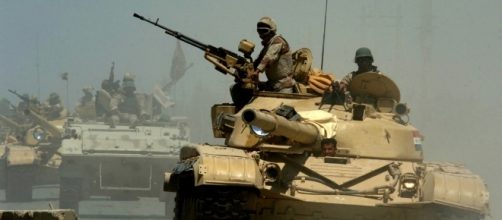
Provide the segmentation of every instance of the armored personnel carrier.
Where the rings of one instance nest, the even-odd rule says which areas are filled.
[[[212,145],[204,144],[181,148],[180,160],[174,170],[165,174],[164,191],[176,192],[175,219],[336,219],[421,219],[449,219],[480,220],[489,214],[489,196],[484,181],[477,175],[460,165],[446,162],[425,162],[423,156],[422,137],[419,131],[409,123],[409,108],[401,102],[399,87],[383,73],[370,72],[358,74],[349,85],[348,93],[342,92],[332,78],[312,73],[309,61],[312,57],[306,49],[294,56],[294,76],[298,83],[295,88],[295,93],[277,93],[257,90],[259,83],[256,78],[249,77],[254,67],[250,54],[254,48],[254,44],[244,40],[238,46],[244,57],[223,48],[204,44],[159,24],[134,13],[134,17],[161,28],[164,32],[204,51],[204,57],[221,72],[234,76],[241,93],[237,104],[214,105],[211,110],[214,137],[225,139],[224,145]],[[328,152],[329,145],[336,150]]]
[[[69,138],[63,140],[59,153],[63,156],[60,168],[60,192],[59,196],[60,208],[69,208],[78,211],[80,201],[89,199],[94,196],[104,196],[114,200],[135,200],[141,197],[157,197],[162,201],[167,201],[168,210],[172,210],[171,193],[162,192],[163,178],[163,173],[173,168],[176,164],[181,147],[190,145],[189,139],[190,133],[185,117],[172,117],[165,121],[143,121],[134,126],[126,123],[112,124],[102,121],[81,121],[77,118],[69,120],[65,126],[65,132]]]
[[[5,125],[9,126],[12,135],[8,135],[4,143],[0,145],[0,188],[5,188],[6,196],[6,201],[31,201],[32,197],[32,185],[58,184],[59,180],[57,172],[61,161],[61,157],[57,152],[62,140],[62,128],[65,120],[58,120],[48,121],[40,115],[32,110],[26,109],[24,113],[26,117],[32,121],[35,125],[20,125],[13,120],[0,114],[0,121]]]

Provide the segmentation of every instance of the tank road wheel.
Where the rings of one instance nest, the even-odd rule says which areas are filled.
[[[79,205],[81,190],[81,179],[77,178],[61,178],[60,182],[59,203],[59,208],[64,209],[73,209],[78,214],[79,209]]]
[[[175,220],[210,220],[214,219],[223,220],[245,220],[250,219],[250,212],[245,210],[245,206],[249,199],[256,195],[252,191],[239,188],[218,187],[214,186],[209,187],[205,186],[190,191],[184,190],[178,192],[175,199]]]
[[[7,177],[5,193],[6,200],[10,202],[24,202],[32,200],[32,189],[34,178],[34,166],[13,166],[7,168]]]

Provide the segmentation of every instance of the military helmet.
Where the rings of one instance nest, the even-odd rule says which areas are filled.
[[[257,24],[257,27],[258,31],[263,30],[267,30],[271,31],[275,33],[277,30],[277,26],[275,21],[270,17],[265,16],[265,17],[260,18]]]
[[[85,93],[93,93],[91,92],[95,89],[91,86],[87,86],[85,87],[81,90]]]
[[[57,93],[53,92],[49,95],[49,99],[59,99],[59,95]]]
[[[354,61],[357,62],[357,59],[359,58],[366,57],[370,57],[373,61],[373,57],[371,52],[369,48],[365,47],[360,47],[362,48],[357,49],[355,55]]]
[[[123,81],[133,81],[135,77],[134,75],[130,73],[126,73],[124,76]]]
[[[54,92],[50,94],[48,100],[48,102],[52,105],[56,104],[60,102],[60,96],[56,93]]]

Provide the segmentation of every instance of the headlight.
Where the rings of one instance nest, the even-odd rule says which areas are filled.
[[[270,183],[275,182],[276,182],[279,177],[281,170],[281,169],[278,164],[274,163],[270,163],[266,164],[263,170],[263,174],[265,178],[265,181]]]
[[[404,188],[409,189],[413,189],[415,186],[416,185],[415,182],[404,182],[403,184]]]
[[[44,140],[46,137],[46,132],[41,128],[36,128],[33,132],[32,134],[35,140],[40,141]]]
[[[400,197],[409,198],[411,198],[415,196],[418,190],[418,177],[413,173],[405,173],[400,177],[399,194]]]
[[[250,126],[252,131],[255,135],[256,135],[260,137],[265,137],[269,135],[269,132],[266,132],[261,128],[257,126],[252,125]]]

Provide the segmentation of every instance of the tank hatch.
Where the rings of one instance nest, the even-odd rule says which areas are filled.
[[[368,72],[357,75],[352,81],[350,85],[349,90],[353,97],[362,96],[369,96],[377,99],[382,98],[390,98],[394,100],[399,103],[400,99],[400,93],[399,89],[392,79],[380,73],[374,72]]]

